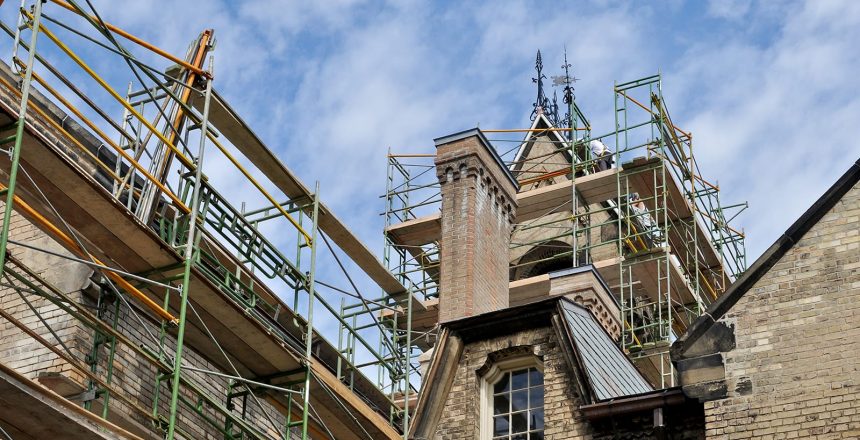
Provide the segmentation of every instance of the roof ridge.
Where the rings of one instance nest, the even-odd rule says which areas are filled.
[[[671,351],[672,358],[676,360],[682,357],[693,343],[709,330],[713,324],[717,321],[740,300],[750,288],[766,274],[776,263],[780,259],[852,188],[860,181],[860,158],[858,158],[840,178],[827,190],[755,261],[743,275],[739,278],[717,299],[708,308],[687,330],[681,337],[672,344]]]

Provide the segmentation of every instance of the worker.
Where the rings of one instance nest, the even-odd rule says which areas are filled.
[[[639,225],[641,236],[649,248],[662,241],[660,232],[656,225],[648,208],[638,193],[632,193],[629,197],[629,203],[632,216]]]
[[[603,142],[599,140],[592,140],[589,144],[591,151],[593,161],[594,160],[596,171],[604,171],[613,167],[613,154]]]

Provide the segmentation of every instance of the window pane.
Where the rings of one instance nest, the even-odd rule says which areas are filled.
[[[523,412],[515,413],[511,414],[511,422],[512,428],[511,432],[514,433],[525,432],[528,428],[527,412]]]
[[[509,373],[504,373],[498,382],[494,386],[494,393],[504,392],[509,390]]]
[[[544,429],[544,412],[542,408],[536,410],[532,410],[530,413],[529,429],[533,430],[538,429]]]
[[[535,387],[533,386],[543,385],[543,374],[538,370],[532,367],[529,371],[529,386]]]
[[[494,426],[493,435],[505,435],[509,433],[509,427],[508,418],[507,414],[502,416],[498,416],[494,417]]]
[[[544,403],[544,391],[543,387],[533,388],[529,389],[529,402],[530,408],[542,408]]]
[[[493,413],[493,428],[492,439],[497,440],[544,440],[544,406],[545,394],[543,373],[536,368],[526,368],[518,370],[506,372],[500,375],[499,379],[493,386]]]
[[[510,373],[512,374],[512,389],[517,390],[515,389],[520,389],[528,387],[528,370],[521,370]]]
[[[510,394],[503,394],[494,396],[494,414],[499,415],[497,414],[502,414],[510,412],[509,404],[510,402]]]
[[[515,391],[511,394],[512,398],[512,407],[511,411],[522,411],[528,409],[528,400],[527,402],[528,394],[528,390],[521,390],[519,391]]]

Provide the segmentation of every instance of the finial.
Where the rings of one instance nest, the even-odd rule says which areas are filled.
[[[530,118],[531,122],[535,120],[539,114],[547,114],[552,111],[549,107],[549,101],[545,95],[543,88],[543,79],[547,78],[542,72],[543,64],[540,50],[538,50],[536,58],[535,69],[537,73],[537,77],[532,79],[533,83],[536,83],[538,87],[536,102],[533,104],[534,108]]]
[[[551,110],[548,115],[554,127],[562,127],[562,122],[559,117],[559,108],[557,98],[557,93],[558,92],[554,91],[553,98],[551,106]]]
[[[573,116],[571,112],[575,98],[573,84],[578,80],[575,77],[571,77],[570,72],[571,65],[568,61],[567,57],[566,46],[564,47],[564,64],[561,66],[564,71],[564,76],[553,76],[553,86],[564,85],[563,92],[563,101],[568,107],[568,111],[565,115],[564,120],[565,125],[569,128],[573,125],[572,120]]]
[[[574,91],[573,84],[577,79],[570,76],[569,68],[572,67],[567,58],[566,45],[564,51],[564,63],[562,66],[565,72],[564,83],[565,84],[563,101],[567,104],[572,104],[574,100],[574,96],[573,91]]]

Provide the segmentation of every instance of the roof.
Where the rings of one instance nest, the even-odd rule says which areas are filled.
[[[860,158],[808,209],[755,261],[743,275],[739,278],[714,302],[707,309],[672,346],[672,358],[676,360],[683,356],[689,348],[738,302],[753,285],[760,279],[854,186],[860,181]]]
[[[520,161],[528,156],[534,143],[539,136],[535,136],[535,130],[539,128],[555,128],[543,113],[539,113],[530,127],[518,149],[515,155],[513,163],[510,168],[513,171],[517,171],[522,164]],[[555,141],[563,144],[568,142],[558,131],[552,130],[547,133],[547,135],[555,138]],[[567,161],[571,162],[571,156],[568,148],[559,149],[559,152],[564,155]]]
[[[564,277],[569,275],[587,272],[591,272],[599,283],[607,293],[609,293],[608,297],[612,300],[614,304],[620,308],[621,305],[618,299],[615,295],[611,294],[612,290],[608,286],[603,278],[593,264],[585,264],[573,267],[549,272],[547,275],[552,279]]]
[[[651,386],[587,309],[569,300],[559,301],[561,314],[582,370],[588,381],[596,400],[600,401],[649,392],[654,390]]]
[[[493,338],[529,329],[554,325],[552,315],[558,314],[565,329],[557,329],[564,334],[559,343],[571,346],[569,350],[576,357],[570,362],[577,362],[578,370],[583,373],[587,382],[582,384],[589,389],[595,401],[601,401],[645,393],[653,391],[651,386],[617,345],[588,309],[562,296],[555,296],[544,300],[474,316],[463,318],[445,323],[443,327],[456,332],[466,343]]]
[[[499,310],[456,319],[441,324],[441,326],[456,332],[467,343],[479,340],[483,340],[527,330],[551,325],[551,315],[556,312],[556,307],[559,297],[550,297],[545,299],[517,306],[504,308]]]

